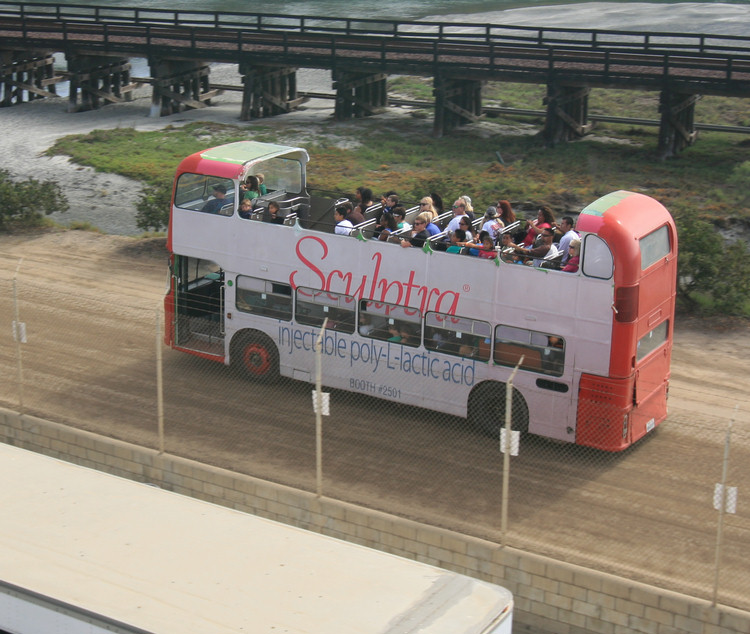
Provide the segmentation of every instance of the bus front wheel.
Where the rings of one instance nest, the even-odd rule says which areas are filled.
[[[261,333],[245,333],[237,336],[232,345],[230,362],[232,367],[244,375],[256,381],[273,381],[279,377],[279,355],[275,345],[269,337]]]
[[[469,397],[468,408],[468,421],[475,427],[494,437],[499,437],[500,428],[505,426],[506,408],[506,384],[497,382],[485,382],[474,388]],[[518,390],[513,387],[511,410],[511,429],[525,434],[528,430],[528,407],[524,398]]]

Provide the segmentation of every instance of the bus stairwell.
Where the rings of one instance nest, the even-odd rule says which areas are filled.
[[[181,257],[177,264],[178,275],[175,281],[175,345],[186,350],[216,356],[224,356],[224,326],[223,322],[224,288],[223,272],[210,262]]]

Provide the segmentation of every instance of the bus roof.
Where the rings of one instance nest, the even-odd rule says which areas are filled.
[[[362,633],[415,632],[436,634],[510,632],[512,597],[505,588],[441,569],[173,493],[5,445],[0,445],[0,472],[3,481],[0,553],[3,562],[0,585],[25,589],[60,605],[77,607],[126,627],[111,631],[198,634],[253,632]],[[11,627],[14,611],[0,610],[0,628],[9,631],[35,631]],[[0,607],[8,596],[0,586]]]
[[[307,151],[301,148],[254,141],[239,141],[209,148],[193,154],[185,158],[179,165],[178,172],[191,172],[201,174],[207,174],[230,178],[237,178],[246,171],[247,166],[275,158],[283,157],[299,161],[304,165],[310,160]]]

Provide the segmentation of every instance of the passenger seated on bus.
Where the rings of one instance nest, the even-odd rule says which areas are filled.
[[[351,202],[347,201],[343,203],[342,202],[341,207],[347,209],[346,215],[346,219],[350,221],[354,227],[355,226],[364,222],[365,222],[365,218],[363,214],[358,207],[353,206]]]
[[[252,215],[253,208],[252,204],[252,200],[248,199],[242,199],[240,203],[238,212],[240,217],[244,219],[251,219]]]
[[[532,246],[537,236],[542,233],[544,229],[553,227],[556,223],[554,215],[551,209],[547,206],[541,206],[538,211],[536,219],[527,222],[526,226],[527,232],[522,242],[522,246]]]
[[[391,211],[396,220],[398,229],[402,229],[406,231],[411,231],[411,224],[405,221],[406,212],[404,207],[400,206],[397,206],[391,209]]]
[[[466,240],[466,232],[462,229],[458,228],[450,236],[450,246],[445,250],[449,253],[460,253],[463,248],[463,244]]]
[[[446,231],[453,232],[459,228],[459,223],[461,218],[466,215],[466,204],[464,200],[460,199],[456,199],[453,205],[453,210],[454,216],[448,223],[446,227]]]
[[[500,255],[501,260],[504,262],[516,264],[520,262],[520,259],[516,252],[515,246],[518,246],[513,243],[512,237],[509,233],[501,234]]]
[[[516,217],[509,202],[506,200],[499,200],[497,204],[498,214],[499,212],[499,218],[504,224],[504,226],[508,226],[516,221]]]
[[[370,315],[364,312],[360,312],[359,319],[359,333],[364,336],[372,336],[375,329],[371,319]]]
[[[264,174],[260,173],[259,173],[255,175],[258,180],[259,188],[259,192],[261,196],[266,195],[268,192],[266,185],[264,183]]]
[[[392,342],[399,342],[402,340],[400,327],[395,322],[388,325],[388,334],[387,341]]]
[[[350,235],[353,227],[352,223],[346,219],[346,209],[342,206],[337,206],[334,211],[334,220],[336,224],[334,230],[335,233],[341,235]]]
[[[395,191],[389,191],[381,196],[382,212],[389,212],[393,210],[399,203],[399,198]]]
[[[577,272],[579,268],[580,256],[580,239],[574,239],[570,241],[569,252],[569,259],[561,271],[568,272]]]
[[[539,246],[529,247],[518,245],[514,247],[516,253],[526,260],[525,264],[533,264],[533,266],[539,267],[546,257],[553,257],[557,254],[557,250],[552,243],[554,236],[554,229],[547,227],[542,231],[542,242]]]
[[[472,200],[469,196],[465,195],[459,196],[459,200],[461,200],[465,203],[464,214],[468,216],[471,222],[475,219],[475,215],[474,210],[472,204]]]
[[[426,229],[426,218],[421,215],[414,220],[414,227],[412,231],[407,232],[405,236],[401,238],[400,245],[406,248],[411,247],[422,248],[429,237],[429,234]]]
[[[284,224],[284,218],[279,215],[280,209],[280,204],[276,201],[270,201],[263,215],[263,221],[275,224]]]
[[[258,178],[253,175],[249,175],[246,180],[240,187],[242,197],[252,200],[260,196],[259,183]]]
[[[395,218],[393,214],[389,212],[385,212],[381,217],[376,227],[375,232],[373,237],[381,241],[387,241],[390,235],[399,229]]]
[[[214,198],[209,199],[203,206],[201,209],[202,212],[217,214],[224,205],[227,204],[226,198],[227,188],[223,185],[216,185],[213,190],[213,194]]]
[[[553,336],[548,336],[548,343],[542,352],[541,360],[543,369],[548,372],[558,375],[562,373],[564,361],[564,343],[561,337]]]
[[[373,193],[371,189],[360,185],[355,191],[355,198],[356,202],[355,207],[364,217],[366,210],[374,204],[373,199]]]
[[[483,219],[482,230],[487,232],[491,235],[493,242],[496,242],[501,230],[504,226],[503,221],[498,217],[498,213],[495,206],[488,207]]]
[[[436,235],[441,232],[440,228],[433,222],[433,217],[430,211],[423,211],[418,214],[414,220],[414,229],[416,229],[417,221],[422,219],[424,222],[424,229],[428,234],[428,236],[432,236]]]
[[[425,213],[429,213],[429,222],[433,221],[437,218],[438,214],[433,204],[432,198],[428,196],[424,196],[420,201],[420,214]]]
[[[402,323],[399,329],[400,339],[401,344],[415,347],[419,345],[419,334],[415,326],[407,323]]]
[[[429,197],[431,198],[433,207],[438,217],[445,211],[442,197],[436,192],[430,192]]]
[[[483,230],[480,234],[481,245],[478,248],[478,257],[485,259],[496,259],[497,253],[494,241],[490,233]]]
[[[559,242],[558,251],[563,254],[561,264],[565,265],[570,257],[569,250],[570,243],[574,239],[579,239],[580,237],[574,229],[574,222],[571,216],[564,216],[560,225],[556,227],[562,234]]]

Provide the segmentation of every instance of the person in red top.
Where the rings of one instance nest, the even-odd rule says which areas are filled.
[[[547,206],[541,206],[538,211],[537,217],[534,221],[529,221],[527,226],[528,230],[526,235],[521,244],[524,246],[528,247],[532,246],[537,236],[542,233],[545,228],[552,228],[556,223],[554,215],[551,209]]]
[[[579,268],[580,256],[580,239],[572,239],[568,250],[570,256],[566,264],[562,269],[562,271],[569,272],[577,272]]]

